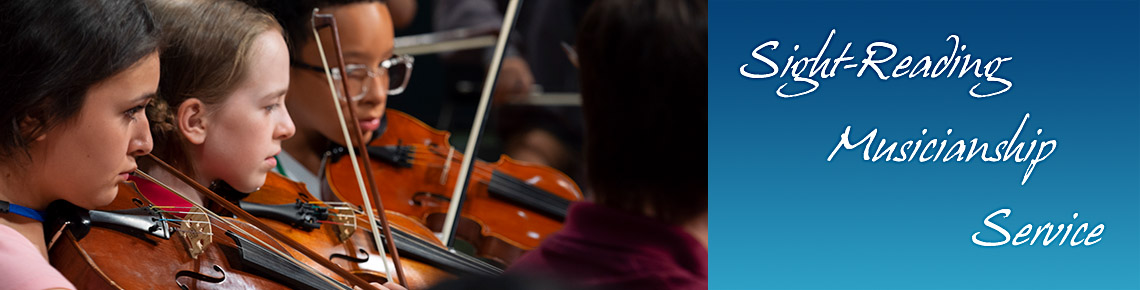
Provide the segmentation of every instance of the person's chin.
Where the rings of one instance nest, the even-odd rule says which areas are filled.
[[[99,208],[111,204],[117,196],[119,189],[119,183],[115,182],[109,189],[100,190],[99,194],[92,196],[87,202],[89,203],[80,205],[79,206],[89,209]]]
[[[251,193],[260,189],[260,187],[264,185],[264,182],[267,172],[262,172],[258,171],[261,173],[249,177],[239,186],[232,184],[231,185],[237,190],[244,193]]]
[[[363,140],[369,141],[373,138],[372,137],[374,131],[367,131],[369,132],[364,132]]]

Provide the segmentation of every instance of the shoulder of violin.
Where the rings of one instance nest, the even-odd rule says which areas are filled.
[[[387,109],[385,113],[387,128],[383,135],[373,140],[370,145],[395,145],[397,140],[403,140],[403,143],[418,142],[413,139],[426,139],[436,143],[446,144],[451,132],[436,129],[426,124],[420,120],[404,112],[393,109]]]
[[[267,174],[264,185],[260,189],[271,188],[277,188],[293,190],[307,191],[306,187],[304,183],[299,181],[295,181],[284,176],[276,172],[271,171]]]
[[[499,156],[500,157],[498,161],[493,164],[497,170],[499,170],[509,174],[516,173],[525,173],[549,175],[560,180],[570,180],[570,178],[562,172],[558,170],[548,166],[531,162],[514,159],[505,154]]]
[[[243,200],[251,202],[272,204],[293,202],[297,198],[312,200],[317,200],[307,189],[306,185],[302,182],[294,181],[275,172],[269,172],[266,177],[265,183],[259,189]]]
[[[116,196],[111,203],[97,209],[108,209],[106,210],[119,209],[134,208],[140,206],[133,200],[137,199],[144,204],[149,204],[151,203],[141,192],[134,182],[127,181],[118,183],[118,191]]]

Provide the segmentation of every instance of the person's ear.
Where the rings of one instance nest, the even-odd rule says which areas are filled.
[[[195,145],[199,145],[205,142],[207,135],[207,124],[208,120],[205,105],[200,99],[195,98],[191,98],[184,101],[179,105],[177,113],[177,119],[179,131],[188,142]]]
[[[47,135],[42,129],[42,122],[37,118],[30,116],[25,116],[20,122],[18,126],[21,136],[27,136],[31,134],[38,134],[32,137],[33,142],[38,142],[46,139]],[[33,132],[38,131],[40,132]]]

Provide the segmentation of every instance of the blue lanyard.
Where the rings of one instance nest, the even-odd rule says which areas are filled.
[[[0,213],[7,213],[9,212],[32,219],[40,222],[44,222],[43,213],[26,207],[0,200]]]

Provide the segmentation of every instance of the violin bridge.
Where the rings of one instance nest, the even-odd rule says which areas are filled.
[[[337,235],[341,242],[347,241],[355,232],[356,226],[356,216],[353,208],[346,205],[329,206],[329,221],[335,225],[334,230],[336,231]]]
[[[186,245],[186,248],[191,258],[196,259],[212,242],[212,230],[208,215],[199,208],[194,208],[187,213],[177,231],[181,234]]]

